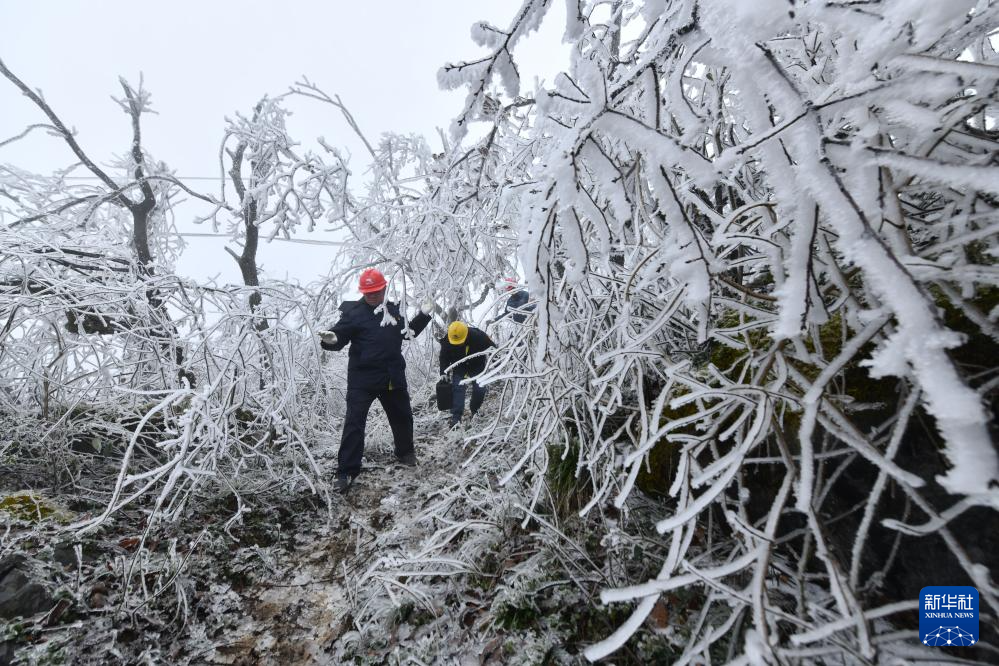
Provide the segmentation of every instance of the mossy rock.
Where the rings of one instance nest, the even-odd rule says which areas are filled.
[[[37,523],[51,519],[61,522],[69,522],[72,518],[69,512],[46,499],[30,491],[22,491],[5,496],[0,501],[0,510],[14,519],[33,523]]]

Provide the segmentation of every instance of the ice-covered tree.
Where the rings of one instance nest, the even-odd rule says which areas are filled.
[[[522,178],[533,155],[529,146],[515,145],[527,121],[523,99],[494,110],[495,124],[485,137],[471,145],[455,147],[443,136],[441,152],[433,152],[423,137],[385,133],[376,141],[369,140],[340,98],[328,94],[306,81],[295,86],[296,92],[331,105],[340,110],[349,126],[357,133],[368,151],[370,179],[347,196],[347,208],[342,216],[330,216],[330,229],[346,238],[340,258],[335,264],[333,281],[339,288],[356,279],[357,269],[373,264],[382,268],[404,302],[413,303],[413,299],[431,296],[448,312],[447,316],[467,318],[495,292],[495,284],[501,276],[513,273],[516,262],[516,237],[501,211],[500,188]]]
[[[168,298],[156,284],[162,273],[168,273],[183,244],[173,228],[170,199],[181,190],[207,199],[180,184],[165,165],[150,159],[142,145],[141,116],[150,111],[150,95],[141,84],[136,89],[122,78],[120,81],[124,96],[115,100],[129,118],[133,136],[127,153],[111,165],[126,176],[116,181],[85,152],[77,138],[39,92],[32,89],[0,61],[0,73],[29,99],[49,122],[34,125],[3,143],[13,142],[40,128],[65,143],[77,161],[47,177],[28,173],[13,166],[4,165],[3,181],[7,204],[4,210],[5,285],[17,301],[16,293],[24,290],[49,296],[31,304],[35,307],[44,302],[50,316],[30,319],[36,322],[57,327],[40,334],[48,340],[57,331],[60,310],[70,333],[110,333],[127,332],[150,342],[131,360],[143,369],[132,374],[140,382],[150,381],[159,386],[192,381],[193,375],[185,369],[184,349],[176,340],[176,328],[166,304]],[[96,183],[82,185],[70,179],[72,175],[82,168]],[[14,330],[15,318],[8,320],[8,330]],[[121,290],[122,296],[109,297],[109,293]],[[36,338],[22,331],[18,338]]]
[[[278,476],[283,487],[303,482],[314,492],[322,492],[309,446],[326,404],[317,367],[318,344],[302,345],[303,330],[311,340],[312,298],[298,287],[256,284],[255,252],[244,252],[254,292],[243,291],[197,284],[173,274],[173,262],[182,247],[172,220],[171,198],[181,192],[212,205],[215,218],[229,215],[241,222],[244,235],[255,236],[261,222],[285,234],[311,215],[331,213],[341,165],[330,167],[295,157],[281,122],[282,110],[265,100],[253,121],[233,122],[225,139],[236,137],[230,171],[240,198],[236,204],[192,190],[143,149],[140,120],[150,109],[149,91],[121,81],[124,97],[117,101],[132,125],[129,152],[105,168],[87,155],[80,141],[46,101],[0,62],[0,72],[32,101],[49,121],[32,126],[0,145],[19,140],[32,131],[46,130],[68,146],[77,162],[50,175],[32,174],[13,165],[0,164],[0,187],[4,197],[0,215],[0,414],[5,432],[0,451],[13,470],[57,488],[82,483],[72,472],[82,458],[93,463],[84,481],[88,501],[104,503],[102,509],[70,526],[78,531],[94,530],[122,508],[140,503],[149,513],[145,533],[175,524],[193,501],[218,494],[234,497],[236,509],[227,530],[249,510],[242,499],[259,478]],[[259,294],[268,294],[266,332],[257,309]],[[81,183],[69,177],[82,167],[94,182]],[[240,178],[244,158],[250,163],[250,181]],[[318,387],[297,393],[299,383]],[[288,464],[290,476],[273,471]]]
[[[284,106],[284,96],[262,98],[249,117],[237,113],[228,123],[220,152],[221,168],[237,198],[235,203],[216,209],[212,217],[216,227],[223,222],[219,217],[235,211],[238,223],[233,225],[234,235],[243,248],[238,254],[230,248],[225,249],[237,262],[245,285],[253,288],[260,285],[257,255],[262,231],[267,241],[279,236],[286,239],[300,228],[312,231],[318,221],[331,221],[342,218],[351,198],[346,188],[349,172],[340,152],[321,141],[320,146],[333,160],[329,165],[310,150],[299,156],[296,142],[287,131],[286,118],[289,113]],[[253,291],[248,301],[254,311],[262,300],[259,292]],[[220,202],[226,200],[227,188],[224,182],[219,195]]]

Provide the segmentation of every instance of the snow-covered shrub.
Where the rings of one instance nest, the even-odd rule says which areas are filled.
[[[41,126],[68,145],[81,163],[47,177],[0,165],[0,186],[6,196],[0,211],[0,312],[0,412],[21,415],[20,424],[0,439],[0,455],[11,457],[20,472],[37,475],[47,468],[47,484],[83,483],[88,499],[106,502],[104,511],[80,519],[77,530],[92,529],[125,506],[139,502],[148,513],[147,531],[160,520],[177,521],[188,512],[192,499],[235,498],[226,531],[256,503],[269,494],[303,488],[322,495],[325,481],[310,450],[328,428],[330,389],[340,363],[322,364],[313,325],[327,314],[305,289],[278,283],[259,283],[255,245],[260,229],[284,234],[342,206],[345,168],[334,150],[331,167],[310,153],[299,159],[283,124],[286,112],[277,100],[264,98],[251,119],[240,116],[229,122],[221,154],[227,155],[238,202],[230,206],[224,187],[218,200],[190,189],[144,152],[139,121],[150,109],[150,94],[123,81],[124,98],[116,100],[131,121],[133,139],[126,157],[115,162],[125,176],[117,181],[93,162],[49,104],[0,62],[0,72],[32,101],[51,124],[33,126],[12,141]],[[245,249],[239,260],[248,290],[201,285],[172,274],[172,263],[182,244],[172,224],[172,198],[182,192],[214,205],[214,222],[235,221]],[[94,184],[71,180],[69,176],[78,166],[90,172]]]
[[[188,495],[208,483],[227,493],[240,494],[239,474],[251,468],[266,472],[276,455],[285,459],[294,471],[283,483],[294,485],[297,479],[315,487],[320,477],[309,452],[318,431],[328,428],[330,376],[317,362],[319,351],[309,328],[316,315],[310,297],[279,285],[258,288],[270,298],[256,314],[248,311],[247,292],[206,289],[173,277],[137,279],[135,273],[104,271],[98,278],[75,275],[62,264],[83,251],[66,248],[48,255],[26,249],[22,240],[6,246],[19,249],[0,262],[3,279],[20,284],[0,296],[9,313],[0,356],[3,390],[0,397],[4,413],[20,413],[33,432],[11,433],[4,443],[4,455],[16,455],[19,464],[47,464],[52,453],[81,451],[122,467],[116,481],[95,493],[110,502],[98,519],[145,495],[158,497],[154,511],[172,519],[183,515]],[[70,327],[72,312],[86,312],[103,328]],[[163,307],[149,308],[146,296],[154,290]],[[85,259],[94,265],[118,265],[106,257]],[[255,324],[263,315],[272,325],[261,332]],[[178,313],[165,323],[159,314],[164,312]]]

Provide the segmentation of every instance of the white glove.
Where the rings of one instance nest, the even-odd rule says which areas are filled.
[[[420,307],[420,311],[424,314],[430,316],[436,309],[436,304],[433,300],[429,298],[423,302]]]
[[[322,342],[329,345],[333,345],[337,343],[337,338],[336,334],[332,331],[320,331],[319,334]]]

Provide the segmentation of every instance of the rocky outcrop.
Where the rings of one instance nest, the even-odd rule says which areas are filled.
[[[27,617],[50,609],[54,604],[54,600],[45,585],[34,579],[28,558],[19,554],[4,557],[0,562],[0,619],[10,619],[17,617]]]

